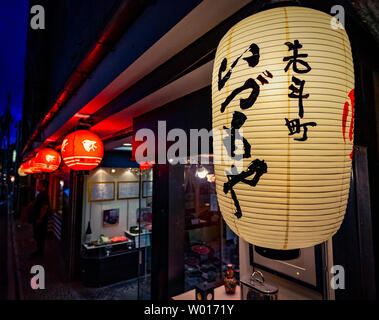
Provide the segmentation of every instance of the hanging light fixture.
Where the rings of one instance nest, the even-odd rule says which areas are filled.
[[[354,115],[354,69],[349,39],[344,28],[335,29],[331,27],[331,16],[323,12],[308,8],[296,7],[279,7],[252,15],[233,26],[220,41],[215,58],[212,85],[213,128],[224,134],[219,143],[214,142],[216,185],[220,208],[225,221],[234,232],[248,242],[266,248],[287,250],[314,246],[332,237],[338,230],[344,218],[349,193],[353,139]]]
[[[100,163],[102,159],[104,153],[104,149],[103,144],[100,138],[94,133],[90,131],[86,130],[78,130],[71,133],[63,140],[61,149],[61,153],[63,160],[68,167],[73,170],[91,170],[97,167]]]
[[[201,166],[200,165],[200,169],[199,167],[196,171],[196,176],[200,178],[201,179],[207,178],[206,177],[208,173],[208,171],[205,167]]]
[[[37,154],[35,162],[36,166],[37,167],[43,172],[52,172],[56,170],[59,166],[61,162],[61,158],[59,153],[55,150],[50,148],[45,148],[41,150],[37,153]]]

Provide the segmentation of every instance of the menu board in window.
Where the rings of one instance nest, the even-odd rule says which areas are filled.
[[[119,181],[118,184],[118,193],[117,198],[121,200],[122,199],[132,199],[139,198],[139,182],[137,181]]]
[[[88,199],[89,202],[104,201],[110,201],[115,199],[115,183],[113,182],[90,182],[89,186]]]

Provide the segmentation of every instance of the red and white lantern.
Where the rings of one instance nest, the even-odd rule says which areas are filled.
[[[33,173],[31,168],[30,165],[30,161],[32,160],[30,160],[25,162],[20,166],[22,167],[22,171],[26,174],[31,174]]]
[[[62,142],[61,153],[63,160],[68,167],[73,170],[91,170],[97,167],[100,163],[102,159],[104,153],[104,149],[103,144],[100,138],[94,133],[87,130],[79,130],[69,134]]]
[[[36,161],[36,157],[33,157],[29,162],[29,166],[33,174],[34,173],[40,173],[43,171],[38,167],[37,166]]]
[[[154,163],[153,161],[143,161],[145,162],[140,162],[140,169],[141,171],[148,170],[153,167]]]
[[[35,162],[36,167],[42,171],[43,172],[52,172],[56,170],[59,166],[61,162],[61,158],[59,153],[53,149],[49,148],[45,148],[45,149],[40,150],[37,154]]]
[[[27,174],[27,172],[25,172],[25,165],[26,164],[22,163],[19,168],[18,171],[18,175],[21,176],[26,176]]]

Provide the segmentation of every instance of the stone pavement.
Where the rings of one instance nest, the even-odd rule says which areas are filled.
[[[6,207],[3,201],[0,204],[0,300],[7,299],[8,294],[7,263],[7,253],[8,255],[7,248],[7,212]]]
[[[19,221],[14,221],[15,227],[16,259],[18,265],[21,299],[28,300],[106,300],[110,299],[115,300],[133,300],[137,299],[138,289],[138,280],[134,279],[126,281],[100,288],[90,288],[86,287],[79,282],[64,282],[61,254],[60,241],[52,235],[49,236],[46,242],[45,254],[43,258],[29,258],[30,254],[35,250],[35,243],[33,238],[32,227],[30,224]],[[30,279],[34,276],[30,272],[32,265],[42,265],[45,270],[45,284],[46,288],[43,290],[33,290],[30,285]],[[150,278],[145,280],[140,280],[140,298],[145,299],[149,299]]]

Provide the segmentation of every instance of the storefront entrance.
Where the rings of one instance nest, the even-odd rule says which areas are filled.
[[[152,210],[152,169],[141,170],[137,167],[120,168],[100,167],[86,175],[84,181],[82,229],[80,260],[81,270],[81,279],[86,286],[93,287],[103,287],[120,282],[120,290],[125,290],[125,294],[120,296],[127,299],[150,299],[151,260]]]

